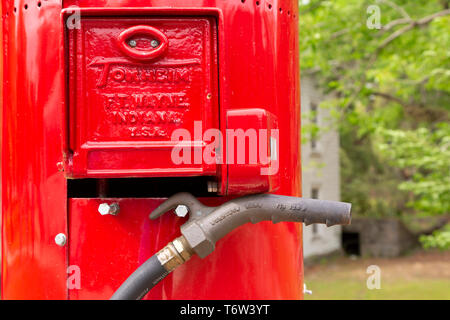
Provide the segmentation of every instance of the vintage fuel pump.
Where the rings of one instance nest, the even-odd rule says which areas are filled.
[[[301,299],[303,287],[301,238],[301,224],[292,222],[343,224],[350,223],[350,204],[300,198],[300,109],[298,52],[297,1],[281,0],[116,0],[74,0],[10,1],[2,0],[2,111],[1,115],[2,161],[2,247],[1,294],[4,299],[233,299]]]

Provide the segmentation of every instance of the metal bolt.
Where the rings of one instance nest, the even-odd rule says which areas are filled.
[[[158,40],[154,39],[152,41],[151,39],[150,45],[154,48],[158,47],[160,43],[159,42]]]
[[[135,40],[130,40],[128,43],[130,47],[136,47],[137,43]]]
[[[188,207],[184,205],[178,205],[176,209],[175,210],[176,215],[179,217],[185,217],[189,211]]]
[[[120,209],[119,205],[116,203],[111,204],[105,203],[101,203],[98,208],[99,213],[102,215],[106,215],[110,214],[111,215],[116,215],[119,213]]]
[[[60,233],[55,236],[55,243],[59,246],[65,246],[67,242],[67,238],[65,234],[64,233]]]
[[[312,295],[312,290],[308,290],[306,285],[304,282],[304,288],[303,293],[305,294]]]
[[[218,192],[218,183],[214,181],[208,181],[207,184],[208,192],[213,193]]]
[[[56,166],[57,166],[58,171],[62,172],[63,170],[64,172],[64,167],[63,162],[57,162]]]

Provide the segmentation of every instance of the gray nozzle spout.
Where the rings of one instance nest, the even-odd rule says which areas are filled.
[[[187,205],[190,212],[190,218],[181,228],[181,232],[193,250],[202,258],[213,252],[217,241],[234,229],[249,222],[254,223],[263,221],[282,222],[303,222],[307,225],[315,223],[321,223],[329,226],[350,224],[351,218],[351,204],[347,203],[332,201],[309,199],[269,194],[263,194],[247,196],[231,200],[217,207],[209,207],[202,204],[189,193],[181,193],[173,196],[163,203],[149,216],[153,219],[181,204]]]

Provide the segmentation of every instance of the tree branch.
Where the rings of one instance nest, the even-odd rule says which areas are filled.
[[[350,28],[345,28],[343,29],[333,33],[332,35],[331,33],[329,40],[333,40],[343,35],[344,35],[350,31]]]
[[[381,2],[386,4],[388,5],[399,12],[402,16],[406,19],[412,20],[410,16],[403,7],[400,6],[396,4],[391,1],[387,0],[377,0],[377,2]]]
[[[450,14],[450,9],[446,9],[446,10],[441,11],[425,17],[417,21],[417,25],[422,25],[430,23],[433,20],[439,17],[445,16]]]
[[[371,92],[372,95],[381,97],[387,100],[393,101],[403,106],[404,107],[413,106],[418,107],[414,105],[403,100],[388,93],[380,92]]]
[[[376,50],[376,52],[378,52],[385,48],[387,45],[405,33],[415,28],[423,26],[428,24],[435,19],[450,14],[450,9],[447,9],[430,15],[418,20],[412,20],[409,24],[394,32],[381,43]]]
[[[382,27],[382,31],[383,33],[387,31],[388,31],[394,27],[398,25],[409,23],[411,23],[413,20],[409,18],[401,18],[392,21],[383,26]]]

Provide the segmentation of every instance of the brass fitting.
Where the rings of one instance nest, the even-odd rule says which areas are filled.
[[[161,264],[169,273],[182,264],[189,260],[193,253],[191,248],[184,237],[185,236],[180,236],[173,241],[168,243],[164,248],[159,251],[156,255],[158,259]]]

